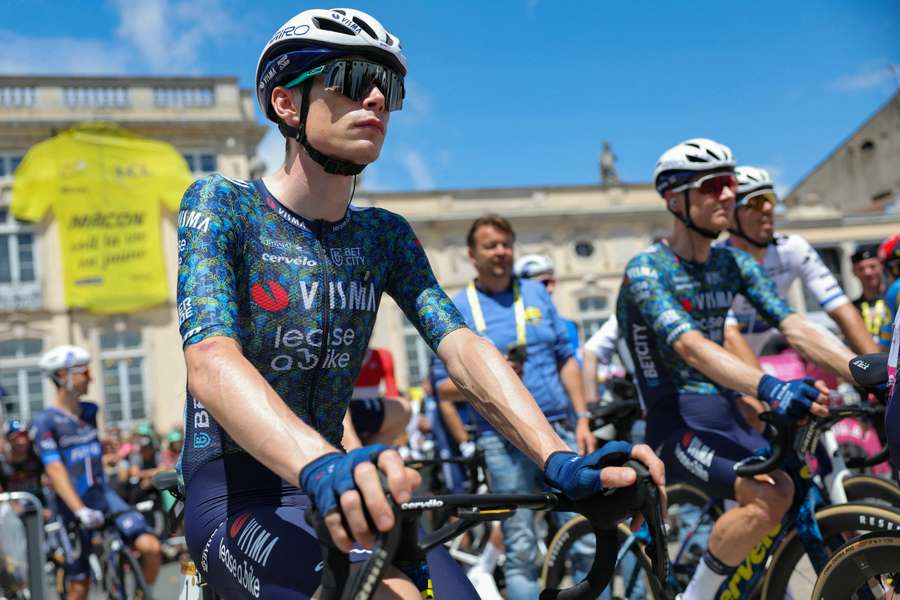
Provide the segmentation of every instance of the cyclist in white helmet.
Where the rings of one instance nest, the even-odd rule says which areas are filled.
[[[513,271],[516,277],[538,281],[546,288],[548,293],[552,296],[556,287],[555,264],[550,256],[537,254],[530,254],[517,259],[514,265]],[[580,363],[580,344],[578,326],[573,320],[561,317],[561,319],[565,325],[572,349]]]
[[[54,509],[65,524],[80,524],[81,548],[89,548],[92,530],[103,525],[107,515],[117,513],[115,524],[125,540],[140,552],[144,576],[148,584],[153,584],[158,574],[161,560],[160,543],[140,513],[133,510],[106,484],[102,460],[102,450],[97,431],[97,404],[79,400],[86,393],[91,380],[89,370],[90,354],[80,347],[68,345],[54,348],[43,355],[39,362],[41,370],[55,383],[56,391],[52,405],[34,418],[35,444],[55,496]],[[69,599],[87,599],[90,582],[89,552],[82,551],[76,555],[69,544],[63,544],[66,554],[65,574],[68,581]]]
[[[774,281],[781,295],[785,297],[792,283],[799,278],[805,287],[816,299],[820,306],[837,324],[852,349],[859,354],[878,352],[878,346],[867,331],[860,315],[842,289],[836,278],[822,261],[815,249],[801,236],[778,234],[775,230],[777,197],[773,182],[766,170],[750,166],[740,166],[735,170],[738,183],[737,197],[729,230],[732,235],[722,244],[750,253]],[[777,330],[760,318],[751,304],[742,296],[737,296],[726,321],[726,348],[735,352],[738,335],[743,334],[754,354],[758,355],[767,341],[777,334]],[[756,365],[754,356],[744,357]]]
[[[181,470],[186,497],[185,529],[188,548],[202,575],[215,591],[227,598],[307,598],[314,594],[321,580],[319,543],[303,514],[311,503],[321,514],[335,544],[354,559],[365,558],[375,538],[362,508],[366,507],[377,530],[386,531],[396,525],[377,476],[382,470],[394,501],[406,502],[421,480],[396,451],[377,444],[342,453],[343,420],[373,328],[382,292],[390,294],[444,363],[454,381],[499,430],[535,462],[544,465],[547,479],[569,496],[631,483],[634,472],[610,464],[609,450],[580,458],[569,451],[495,347],[472,333],[436,281],[420,243],[404,218],[378,207],[358,208],[350,204],[355,174],[379,157],[392,112],[403,107],[406,61],[397,38],[370,15],[354,9],[314,9],[301,12],[277,29],[265,45],[255,74],[260,108],[287,138],[285,163],[260,180],[235,181],[216,174],[196,182],[185,194],[180,210],[178,297],[188,388]],[[471,598],[475,592],[447,554],[434,551],[427,558],[438,597]],[[427,565],[413,564],[387,572],[380,593],[415,599],[430,585]],[[635,446],[630,453],[647,462],[662,485],[661,464],[647,447]]]
[[[811,414],[826,415],[827,389],[808,380],[782,381],[746,364],[723,348],[725,318],[737,293],[745,296],[769,324],[779,328],[793,346],[848,378],[851,355],[845,348],[820,344],[819,332],[794,312],[779,295],[775,285],[748,253],[712,246],[712,241],[728,226],[737,191],[734,158],[729,148],[713,140],[698,138],[682,142],[661,155],[654,173],[655,184],[674,220],[671,235],[634,257],[627,265],[617,302],[617,319],[635,366],[638,387],[646,412],[646,439],[665,462],[668,481],[685,481],[707,491],[712,496],[736,501],[737,506],[725,512],[713,525],[709,546],[683,598],[690,600],[713,598],[729,573],[779,521],[792,502],[793,487],[789,477],[780,470],[759,478],[736,478],[733,465],[766,445],[766,440],[746,423],[735,406],[736,392],[755,396],[772,406],[775,417],[788,422]]]

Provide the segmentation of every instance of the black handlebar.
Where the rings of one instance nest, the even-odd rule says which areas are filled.
[[[307,510],[307,519],[315,529],[322,548],[324,564],[321,599],[326,600],[366,600],[374,595],[385,569],[396,561],[423,561],[428,550],[462,533],[482,521],[503,519],[512,515],[517,508],[574,512],[581,514],[590,522],[597,540],[594,560],[586,579],[567,589],[546,589],[541,594],[541,600],[579,600],[596,597],[608,584],[614,571],[618,548],[617,524],[632,514],[640,511],[650,527],[654,543],[651,558],[661,589],[668,574],[668,559],[663,532],[659,492],[644,465],[636,461],[629,461],[624,464],[634,469],[638,476],[634,486],[619,489],[578,501],[573,501],[559,494],[548,492],[540,494],[496,494],[417,497],[398,506],[388,498],[398,524],[390,532],[379,534],[371,556],[362,568],[349,575],[349,558],[335,547],[322,517],[314,510]],[[422,512],[433,508],[456,509],[459,520],[451,523],[419,540],[418,519]],[[370,521],[370,529],[377,531],[374,526]]]

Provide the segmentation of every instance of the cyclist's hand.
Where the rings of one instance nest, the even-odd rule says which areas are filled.
[[[544,474],[547,482],[573,500],[579,500],[598,493],[608,487],[623,487],[633,484],[636,476],[633,470],[618,468],[631,456],[632,446],[629,442],[613,441],[605,444],[599,449],[585,456],[580,456],[574,452],[557,451],[551,454],[544,466]],[[630,473],[630,481],[624,481],[627,477],[619,471],[626,471]],[[612,473],[607,472],[614,468]]]
[[[827,416],[827,408],[818,402],[822,393],[815,386],[815,382],[812,378],[797,379],[789,381],[783,381],[765,373],[758,384],[757,395],[759,399],[770,404],[774,413],[782,417],[795,420],[802,419],[810,413],[820,416]],[[827,400],[827,396],[823,399]]]
[[[104,514],[100,511],[85,506],[83,506],[75,512],[75,514],[82,526],[88,529],[94,529],[103,525],[105,519]]]
[[[476,443],[470,440],[466,440],[459,444],[459,449],[460,453],[463,458],[468,458],[474,455],[477,449]]]
[[[332,453],[321,456],[311,462],[301,471],[300,480],[302,486],[323,516],[335,545],[344,552],[349,552],[354,541],[368,548],[374,546],[375,536],[369,528],[363,509],[364,505],[379,531],[386,532],[394,526],[394,517],[387,500],[378,475],[379,468],[387,479],[389,491],[397,503],[407,502],[421,482],[421,478],[416,471],[405,466],[397,451],[378,444],[354,450],[346,454]],[[349,532],[342,524],[341,513],[349,528]]]

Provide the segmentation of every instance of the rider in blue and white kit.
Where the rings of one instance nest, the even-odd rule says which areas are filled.
[[[311,502],[321,514],[335,544],[354,558],[375,539],[362,509],[365,505],[377,530],[386,531],[395,525],[377,474],[382,470],[394,501],[406,502],[421,480],[395,450],[378,445],[342,452],[342,423],[369,340],[382,294],[389,293],[443,362],[452,378],[496,428],[543,468],[548,482],[574,498],[634,482],[634,472],[611,463],[630,454],[649,464],[657,483],[663,485],[662,465],[647,446],[609,446],[583,458],[569,451],[495,347],[471,332],[436,281],[423,250],[410,225],[400,216],[378,207],[360,208],[350,205],[354,176],[379,156],[391,113],[403,107],[406,61],[397,38],[370,15],[353,9],[312,9],[298,14],[273,33],[259,59],[256,78],[259,106],[287,139],[285,164],[262,180],[236,181],[216,174],[198,181],[184,194],[179,219],[178,305],[187,370],[186,435],[180,466],[186,498],[185,527],[189,551],[211,589],[228,598],[308,598],[319,588],[321,554],[314,531],[305,523],[304,512]],[[450,557],[435,551],[428,556],[436,594],[445,598],[474,597],[474,591]],[[420,564],[389,570],[379,591],[416,599],[428,585],[428,568]]]
[[[779,470],[760,478],[736,478],[733,465],[767,443],[742,419],[735,405],[735,392],[752,395],[769,404],[778,417],[787,421],[811,414],[825,415],[826,389],[817,389],[811,380],[782,381],[744,363],[723,348],[725,318],[737,293],[742,295],[801,352],[849,377],[849,351],[818,344],[818,332],[784,302],[772,281],[748,253],[711,246],[711,242],[728,226],[737,188],[734,159],[729,148],[709,139],[691,139],[674,146],[660,157],[654,173],[655,184],[674,219],[672,233],[632,259],[627,265],[617,303],[617,319],[635,365],[639,390],[647,412],[646,440],[664,460],[669,480],[687,481],[717,497],[736,500],[737,506],[723,514],[713,527],[708,550],[683,598],[690,599],[711,598],[726,576],[778,522],[791,504],[793,489],[789,476]]]
[[[78,401],[86,392],[91,380],[89,370],[90,354],[78,346],[59,346],[44,354],[40,361],[41,370],[54,382],[56,393],[53,404],[35,417],[33,424],[35,445],[55,496],[53,507],[65,525],[76,522],[81,525],[81,552],[76,556],[68,544],[64,544],[66,559],[66,575],[69,585],[69,599],[86,599],[90,585],[88,557],[92,529],[102,526],[107,515],[120,513],[114,521],[124,539],[139,551],[146,582],[152,585],[158,575],[161,559],[159,542],[139,512],[133,510],[106,484],[102,461],[102,451],[97,431],[97,404]]]

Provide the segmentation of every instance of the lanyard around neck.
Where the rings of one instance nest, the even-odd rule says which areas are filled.
[[[522,346],[526,346],[526,323],[524,302],[522,298],[519,285],[517,280],[513,279],[514,310],[516,325],[517,345]],[[486,322],[480,304],[474,281],[471,281],[467,288],[467,296],[477,331],[480,335],[484,335],[487,329]]]

